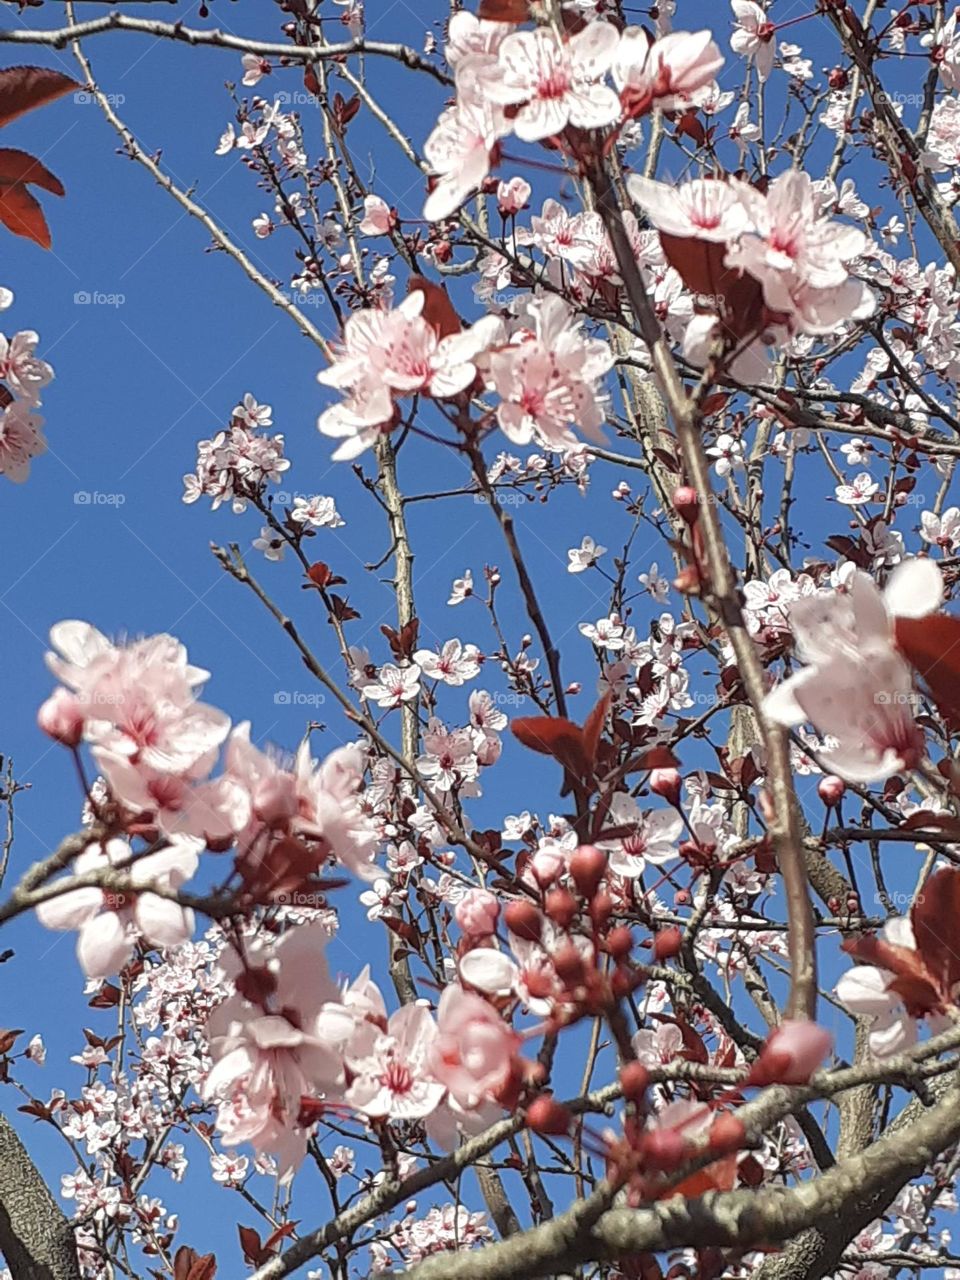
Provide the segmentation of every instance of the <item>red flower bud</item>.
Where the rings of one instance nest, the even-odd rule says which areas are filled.
[[[526,1111],[526,1120],[528,1128],[537,1133],[560,1136],[568,1134],[572,1119],[571,1112],[548,1095],[544,1095],[532,1100]]]
[[[515,900],[508,905],[504,912],[504,920],[509,931],[525,941],[536,942],[540,940],[542,935],[543,921],[540,913],[532,902]]]
[[[699,516],[699,498],[696,490],[690,486],[679,486],[674,492],[672,498],[672,504],[676,512],[689,526],[693,526],[697,521]]]
[[[593,897],[607,869],[608,853],[592,845],[581,845],[571,857],[569,867],[571,876],[579,892],[588,899]]]
[[[559,888],[549,892],[545,899],[545,912],[549,919],[564,929],[568,928],[578,914],[579,907],[577,900],[567,889]]]
[[[633,1061],[624,1065],[620,1071],[620,1083],[624,1097],[628,1102],[639,1103],[643,1100],[650,1083],[650,1073],[647,1067],[638,1061]]]
[[[746,1130],[744,1124],[736,1115],[729,1113],[722,1113],[716,1117],[709,1131],[708,1140],[711,1153],[722,1155],[741,1150],[746,1145]]]
[[[682,1164],[688,1153],[688,1145],[685,1138],[675,1129],[656,1129],[645,1134],[642,1141],[642,1148],[645,1166],[658,1171],[671,1172]]]
[[[615,960],[623,960],[629,955],[633,947],[634,940],[630,929],[625,926],[620,926],[610,931],[605,940],[605,949]]]
[[[653,943],[653,950],[656,961],[661,963],[676,956],[681,949],[683,940],[681,929],[677,926],[671,926],[660,931],[655,935]]]
[[[845,794],[846,786],[843,780],[834,775],[826,775],[818,782],[818,795],[826,807],[831,808],[837,807]]]

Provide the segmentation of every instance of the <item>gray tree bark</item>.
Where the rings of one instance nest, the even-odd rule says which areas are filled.
[[[0,1114],[0,1249],[14,1280],[81,1280],[73,1230],[8,1120]]]

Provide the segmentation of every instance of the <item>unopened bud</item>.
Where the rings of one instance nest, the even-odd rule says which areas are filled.
[[[665,800],[674,807],[678,807],[681,793],[681,780],[679,772],[674,768],[652,769],[650,776],[649,783],[651,791]]]
[[[608,857],[607,852],[593,845],[581,845],[571,857],[569,867],[571,876],[579,892],[588,899],[593,897],[607,869]]]
[[[674,492],[672,498],[672,504],[675,511],[689,526],[693,526],[697,521],[699,516],[699,498],[696,490],[690,486],[679,486]]]
[[[818,782],[818,794],[822,802],[829,808],[834,808],[838,806],[846,791],[846,785],[842,779],[834,775],[826,775]]]
[[[675,957],[681,950],[683,939],[681,929],[675,925],[661,930],[655,935],[653,943],[653,950],[656,961],[661,963],[668,959]]]
[[[506,908],[504,912],[504,920],[509,931],[525,941],[538,942],[542,935],[543,922],[540,914],[534,904],[528,901],[513,901]]]
[[[571,1112],[550,1096],[542,1096],[533,1100],[527,1108],[525,1116],[528,1128],[537,1133],[560,1136],[568,1134],[572,1118]]]

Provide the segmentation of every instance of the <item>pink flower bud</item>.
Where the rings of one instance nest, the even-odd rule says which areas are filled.
[[[826,775],[818,782],[818,795],[827,808],[834,808],[838,806],[846,790],[846,786],[843,780],[834,775]]]
[[[59,743],[72,748],[77,746],[81,740],[84,726],[84,716],[81,704],[78,698],[63,687],[57,689],[40,707],[37,718],[38,724],[42,731]]]
[[[678,809],[681,791],[681,781],[679,773],[675,768],[659,768],[651,771],[649,783],[651,791],[665,800]]]
[[[358,228],[361,234],[372,236],[388,235],[397,224],[397,215],[390,208],[382,198],[372,194],[365,197],[364,206],[364,217],[360,223]]]
[[[531,186],[526,180],[517,176],[506,182],[501,180],[497,188],[497,198],[499,210],[502,216],[507,217],[513,216],[526,207],[531,195]]]
[[[547,846],[537,850],[530,861],[530,868],[539,887],[546,888],[555,883],[564,870],[566,863],[563,850],[556,846]]]
[[[695,524],[699,516],[699,498],[696,490],[690,486],[680,486],[674,492],[672,498],[672,505],[677,514],[689,525]]]
[[[769,1036],[750,1074],[750,1084],[806,1084],[832,1047],[833,1039],[831,1033],[806,1019],[784,1020]]]
[[[465,935],[473,939],[486,938],[495,932],[500,910],[499,904],[495,896],[486,889],[470,889],[455,907],[454,912],[457,923]]]

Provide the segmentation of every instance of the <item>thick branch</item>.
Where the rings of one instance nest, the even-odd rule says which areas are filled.
[[[73,1230],[7,1119],[0,1114],[0,1249],[14,1280],[80,1280]]]

